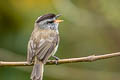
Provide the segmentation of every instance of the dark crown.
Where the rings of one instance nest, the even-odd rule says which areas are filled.
[[[36,22],[37,23],[38,23],[46,19],[51,19],[57,16],[54,14],[50,14],[52,13],[48,14],[47,14],[40,17]]]

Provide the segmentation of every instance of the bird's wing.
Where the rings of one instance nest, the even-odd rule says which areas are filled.
[[[41,40],[37,49],[37,52],[36,52],[38,59],[42,61],[43,63],[47,63],[46,62],[48,59],[52,54],[52,53],[57,45],[58,45],[59,40],[59,36],[57,35],[53,37],[49,37],[48,39],[43,39]]]
[[[34,41],[35,40],[30,39],[30,41],[28,43],[28,50],[27,57],[27,61],[31,63],[33,60],[35,55],[36,45]]]
[[[31,62],[34,60],[34,57],[38,57],[36,58],[44,63],[46,63],[46,62],[48,59],[52,54],[52,53],[57,45],[58,45],[59,41],[59,34],[55,33],[57,32],[52,30],[47,31],[45,30],[41,30],[37,31],[39,30],[36,31],[34,30],[31,37],[29,42],[28,45],[28,52],[27,59],[30,63]]]

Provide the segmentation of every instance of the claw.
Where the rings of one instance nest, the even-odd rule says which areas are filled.
[[[58,62],[59,59],[61,59],[55,56],[51,56],[56,59],[55,63],[57,66]]]
[[[55,64],[58,65],[58,60],[57,61],[56,59]]]

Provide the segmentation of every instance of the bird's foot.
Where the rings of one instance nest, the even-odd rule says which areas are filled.
[[[58,62],[59,59],[61,59],[55,56],[51,56],[56,59],[55,63],[57,66]]]

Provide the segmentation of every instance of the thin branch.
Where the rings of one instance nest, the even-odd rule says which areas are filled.
[[[62,59],[58,60],[58,64],[70,63],[83,62],[92,62],[97,60],[106,59],[114,57],[120,56],[120,52],[116,52],[116,53],[107,54],[101,55],[96,55],[98,56],[94,55],[85,57],[77,58],[76,58]],[[25,61],[26,62],[8,62],[0,61],[0,66],[31,66],[34,64],[29,64],[29,63]],[[52,65],[56,63],[56,60],[48,60],[47,65]]]

